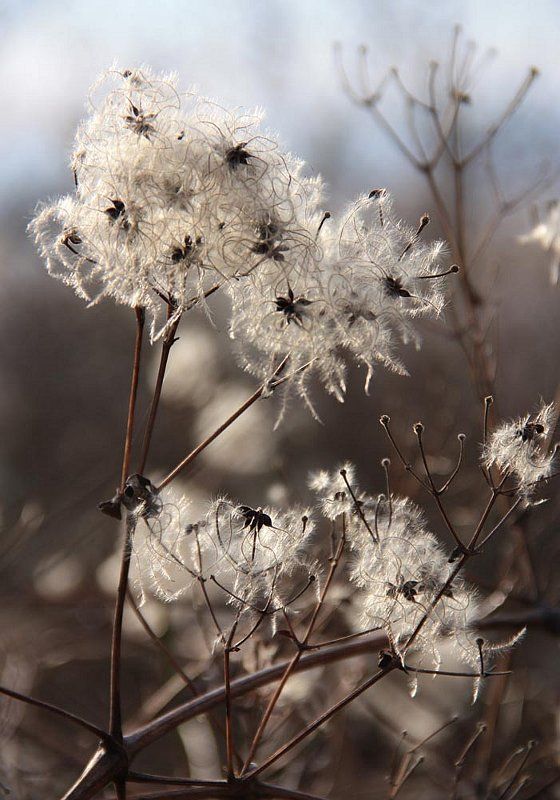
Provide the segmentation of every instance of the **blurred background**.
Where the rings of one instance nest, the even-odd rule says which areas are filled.
[[[334,213],[356,194],[384,185],[394,195],[397,214],[413,222],[433,203],[423,180],[363,108],[349,102],[334,55],[337,42],[351,82],[359,73],[358,47],[367,44],[373,86],[395,65],[409,89],[425,97],[428,62],[448,60],[455,24],[462,25],[465,43],[474,39],[480,55],[496,50],[477,76],[464,118],[465,137],[474,141],[498,118],[533,64],[542,72],[524,103],[501,132],[492,153],[507,196],[523,192],[543,169],[550,180],[507,218],[473,273],[495,319],[497,360],[496,398],[500,415],[518,415],[555,396],[560,378],[559,289],[549,286],[549,254],[516,240],[533,226],[533,206],[543,209],[559,190],[554,178],[560,164],[559,1],[479,0],[347,0],[185,1],[103,0],[27,2],[0,2],[0,81],[3,111],[0,138],[0,682],[67,707],[99,723],[104,723],[111,613],[116,574],[117,527],[95,510],[98,502],[112,495],[118,480],[134,332],[133,315],[107,304],[88,309],[66,287],[48,277],[25,230],[39,201],[74,190],[68,158],[89,88],[100,72],[116,61],[122,69],[147,63],[157,70],[177,70],[182,82],[230,106],[265,107],[269,127],[330,184],[329,207]],[[307,471],[350,459],[359,465],[362,485],[379,492],[384,484],[378,460],[389,453],[377,420],[386,411],[412,451],[410,424],[420,418],[434,431],[429,446],[443,475],[455,459],[454,436],[464,430],[472,440],[467,474],[453,496],[458,525],[473,524],[484,489],[474,465],[482,413],[459,347],[444,332],[425,327],[422,351],[403,350],[410,379],[378,373],[368,397],[362,393],[363,375],[352,373],[346,406],[316,394],[322,425],[294,404],[277,434],[271,433],[277,411],[273,402],[260,404],[209,450],[182,484],[196,503],[223,491],[249,504],[305,498]],[[486,708],[504,707],[492,745],[480,754],[473,797],[491,797],[491,777],[506,757],[533,737],[543,743],[542,759],[554,778],[558,699],[557,642],[550,630],[535,630],[515,654],[517,679],[505,686],[498,703],[485,696],[475,709],[468,708],[468,686],[452,686],[443,698],[434,686],[412,702],[388,685],[381,699],[373,697],[324,736],[341,758],[335,774],[296,764],[287,769],[292,781],[332,797],[386,797],[384,780],[399,731],[407,727],[416,742],[458,712],[461,724],[437,741],[440,760],[451,763]],[[234,366],[222,308],[217,300],[213,326],[201,315],[184,321],[172,357],[150,463],[150,477],[162,475],[236,407],[255,385]],[[5,701],[0,704],[0,790],[22,799],[54,796],[77,775],[92,744],[87,736]],[[144,704],[171,674],[130,617],[126,643],[128,716],[140,717]],[[211,778],[216,760],[207,728],[196,723],[153,752],[149,768],[165,773],[187,758],[192,773]],[[559,587],[555,574],[558,504],[550,501],[527,534],[540,578],[539,604],[556,607]],[[151,601],[144,607],[157,632],[197,669],[196,648],[206,646],[183,607],[168,608]],[[477,239],[489,215],[491,193],[484,164],[467,185],[467,239]],[[474,578],[483,585],[515,566],[498,547]],[[384,111],[406,138],[406,105],[394,87],[383,100]],[[426,769],[401,796],[440,797]],[[160,354],[147,356],[140,395],[145,410]],[[395,490],[415,492],[395,469]],[[557,797],[555,783],[535,797]],[[430,236],[443,235],[435,214]]]

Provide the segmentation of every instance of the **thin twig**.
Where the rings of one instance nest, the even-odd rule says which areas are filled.
[[[232,781],[235,777],[233,764],[234,752],[232,721],[232,708],[231,685],[230,662],[231,647],[237,627],[238,617],[232,626],[223,652],[224,677],[225,697],[226,738],[226,759],[227,775],[228,781]]]
[[[174,321],[170,322],[174,312],[174,307],[170,304],[168,307],[168,319],[169,327],[164,336],[160,360],[157,377],[143,440],[142,449],[138,472],[143,475],[147,461],[152,437],[155,424],[164,381],[170,352],[173,345],[177,340],[176,335],[177,329],[181,319],[179,314]]]
[[[250,748],[241,772],[241,776],[247,773],[265,729],[284,688],[289,678],[297,666],[303,654],[304,646],[308,643],[334,577],[345,546],[345,531],[343,522],[343,528],[336,551],[331,561],[328,574],[302,640],[301,645],[289,663],[275,691],[270,699],[251,743]]]
[[[47,702],[2,686],[0,686],[0,694],[1,694],[24,703],[44,710],[68,720],[78,725],[87,730],[96,736],[106,740],[112,739],[107,733],[100,728],[77,715],[62,708]]]
[[[139,377],[145,315],[145,310],[140,307],[135,307],[136,325],[136,333],[132,373],[129,400],[125,440],[121,473],[120,491],[123,492],[129,473],[132,442]]]
[[[173,655],[169,649],[153,630],[138,607],[132,594],[127,588],[127,598],[134,614],[152,642],[163,654],[177,674],[185,684],[195,698],[199,693],[192,681],[178,661]]]
[[[128,515],[125,521],[125,532],[122,551],[120,573],[115,605],[111,650],[110,679],[110,713],[109,730],[111,735],[118,741],[122,741],[121,676],[121,659],[122,637],[123,615],[127,589],[132,547],[132,540],[136,523],[133,517]]]
[[[246,779],[253,778],[269,767],[290,750],[306,738],[342,709],[374,685],[393,670],[396,666],[392,665],[380,670],[337,703],[330,707],[328,710],[318,717],[302,731],[277,750],[271,755],[259,766],[246,774]]]
[[[274,372],[270,379],[262,384],[234,413],[211,434],[193,450],[162,480],[157,488],[159,491],[166,486],[184,469],[205,449],[259,399],[268,388],[273,380],[280,375],[287,361],[286,357]]]

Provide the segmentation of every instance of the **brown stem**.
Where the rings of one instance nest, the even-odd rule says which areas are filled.
[[[457,800],[457,794],[459,785],[468,755],[480,737],[485,733],[487,729],[485,723],[478,723],[475,729],[463,747],[454,763],[455,768],[453,794],[450,800]]]
[[[127,590],[127,597],[134,613],[150,639],[154,644],[163,654],[171,666],[190,691],[193,697],[198,697],[200,693],[195,685],[182,666],[169,649],[153,630],[137,606],[129,589]],[[213,729],[217,740],[219,735],[224,735],[224,727],[221,721],[215,718],[213,714],[209,714],[209,721]],[[240,765],[244,762],[236,752],[236,759]]]
[[[74,784],[65,794],[62,800],[91,800],[99,794],[105,787],[109,785],[116,775],[126,767],[126,763],[123,759],[122,753],[114,751],[108,751],[101,746],[94,755]]]
[[[118,742],[122,740],[121,680],[121,655],[123,616],[128,580],[132,547],[132,540],[136,523],[131,516],[127,516],[125,523],[125,532],[121,560],[121,566],[116,598],[114,615],[111,650],[110,681],[110,711],[109,732]]]
[[[149,783],[154,783],[181,786],[207,786],[216,787],[225,786],[224,781],[216,781],[200,779],[193,779],[176,777],[145,773],[134,771],[129,771],[127,777],[127,782],[144,784]]]
[[[323,798],[303,792],[263,783],[257,783],[248,790],[246,784],[228,784],[223,783],[212,786],[203,786],[173,790],[164,790],[136,796],[132,800],[188,800],[201,799],[212,800],[216,798],[236,798],[240,800],[250,797],[259,800],[264,797],[273,800],[324,800]]]
[[[517,780],[529,757],[534,744],[532,742],[527,745],[526,751],[521,761],[514,774],[510,780],[507,784],[503,791],[499,796],[497,800],[505,800],[506,796],[512,788]]]
[[[127,589],[127,598],[134,614],[152,642],[163,654],[177,674],[189,689],[193,697],[198,696],[198,692],[192,681],[178,661],[173,655],[169,649],[153,630],[138,607],[129,589]]]
[[[235,777],[233,762],[234,758],[234,750],[232,724],[232,703],[230,662],[231,648],[237,627],[237,619],[232,626],[224,650],[223,656],[224,674],[225,704],[226,732],[226,764],[228,781],[232,781]]]
[[[125,441],[124,448],[121,475],[120,491],[123,492],[127,478],[129,474],[132,441],[138,386],[141,355],[145,317],[145,312],[143,308],[135,307],[136,323],[136,334],[129,401]]]
[[[444,507],[440,496],[444,489],[437,489],[430,470],[428,464],[423,442],[423,424],[417,423],[414,427],[414,431],[417,437],[420,452],[426,476],[429,482],[429,488],[428,490],[434,499],[447,528],[451,534],[457,546],[461,552],[465,553],[465,547],[455,529]]]
[[[0,686],[0,694],[4,695],[11,698],[35,707],[40,708],[77,724],[97,736],[106,740],[110,738],[106,732],[81,717],[52,704],[18,692],[2,686]]]
[[[481,677],[485,678],[495,676],[502,676],[507,674],[511,674],[511,671],[505,671],[487,672],[483,671],[479,672],[460,672],[441,670],[436,670],[413,667],[405,663],[404,667],[404,671],[420,674],[434,675],[435,676],[440,675],[446,677],[457,677],[474,678]]]
[[[130,800],[214,800],[218,798],[232,798],[236,797],[233,788],[227,784],[223,783],[219,786],[214,786],[186,787],[181,789],[167,790],[164,789],[146,794],[136,795]]]
[[[142,446],[142,450],[138,472],[143,475],[146,466],[153,432],[155,424],[170,352],[170,351],[176,340],[175,336],[181,318],[179,315],[176,320],[170,325],[164,337],[155,388],[151,404]],[[172,305],[168,305],[168,322],[172,316],[174,309]]]
[[[225,688],[221,686],[177,707],[139,728],[125,738],[127,748],[131,754],[137,753],[184,722],[222,704],[225,698]],[[297,666],[297,671],[303,671],[365,653],[377,652],[387,644],[387,637],[382,631],[363,638],[330,646],[303,655]],[[284,661],[252,674],[231,681],[231,693],[232,699],[241,696],[273,682],[282,676],[290,662]]]
[[[191,452],[163,479],[158,487],[158,491],[166,486],[187,466],[220,435],[261,397],[270,384],[270,381],[266,381],[223,423]],[[280,374],[284,367],[287,359],[284,359],[280,365],[273,373],[272,380]]]
[[[538,71],[533,66],[510,102],[498,120],[491,127],[483,138],[462,160],[462,165],[466,165],[472,161],[486,148],[517,109],[522,103],[534,81],[538,75]]]
[[[429,618],[435,607],[451,586],[454,580],[469,559],[474,553],[474,549],[488,517],[494,505],[499,494],[500,487],[493,489],[490,497],[467,547],[457,564],[444,584],[436,594],[434,598],[431,602],[411,635],[406,642],[403,648],[403,653],[407,651],[416,639]]]
[[[275,691],[269,701],[257,730],[251,743],[250,749],[240,774],[243,776],[247,771],[254,756],[265,729],[283,690],[289,678],[296,668],[304,652],[304,647],[300,646],[288,665]],[[345,545],[345,534],[344,528],[336,551],[332,559],[326,580],[301,643],[303,646],[307,645],[316,623],[319,614],[323,606],[328,591],[331,585]]]
[[[290,750],[306,738],[335,714],[362,694],[380,680],[391,672],[396,666],[391,665],[386,668],[379,671],[330,708],[311,723],[302,731],[281,747],[270,756],[258,767],[247,774],[246,779],[254,777],[269,767]]]

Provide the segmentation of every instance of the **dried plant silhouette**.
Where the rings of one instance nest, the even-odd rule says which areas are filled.
[[[439,764],[439,785],[418,796],[511,800],[542,796],[559,778],[558,769],[538,775],[534,741],[512,751],[499,770],[484,772],[484,747],[492,749],[496,711],[512,671],[511,652],[532,625],[553,628],[554,613],[537,590],[518,614],[501,608],[509,598],[498,574],[492,587],[475,586],[463,573],[501,538],[512,542],[527,571],[533,570],[523,528],[559,470],[554,440],[558,411],[554,400],[510,421],[500,421],[494,402],[497,353],[493,306],[487,285],[480,286],[480,260],[504,217],[553,181],[549,172],[517,197],[505,197],[491,154],[502,128],[509,122],[539,73],[533,67],[495,122],[474,143],[464,144],[464,113],[473,100],[471,83],[482,65],[456,32],[449,65],[429,64],[427,97],[412,95],[394,69],[375,89],[369,84],[366,48],[359,52],[359,89],[339,63],[345,91],[393,141],[410,164],[426,178],[434,208],[411,227],[397,220],[388,190],[369,187],[338,215],[323,208],[324,186],[264,128],[261,114],[225,109],[209,99],[179,89],[177,77],[140,69],[107,71],[92,91],[89,117],[79,126],[72,158],[76,191],[39,208],[30,228],[49,271],[89,304],[110,298],[136,319],[127,415],[123,431],[122,466],[115,495],[98,506],[121,531],[122,547],[112,630],[106,725],[102,726],[35,697],[0,686],[5,697],[37,708],[91,734],[94,753],[63,800],[84,800],[115,791],[117,798],[317,798],[325,796],[294,787],[293,764],[320,757],[313,743],[320,729],[369,690],[386,681],[415,697],[424,676],[473,684],[473,703],[481,691],[494,698],[479,722],[464,724],[455,762]],[[309,502],[255,505],[224,495],[208,499],[202,515],[177,485],[177,478],[257,403],[275,404],[280,425],[289,401],[301,402],[317,417],[313,395],[323,389],[344,403],[348,369],[357,364],[365,373],[365,390],[375,392],[375,368],[406,376],[406,345],[421,346],[420,323],[448,331],[465,361],[480,407],[478,440],[456,430],[457,449],[444,476],[433,464],[442,453],[431,451],[433,429],[417,421],[406,443],[384,414],[378,432],[392,452],[379,467],[379,490],[364,491],[352,462],[310,475]],[[257,388],[190,452],[158,478],[149,470],[170,357],[182,324],[196,311],[211,314],[215,297],[227,299],[229,332],[240,367],[256,380]],[[126,605],[188,694],[186,700],[161,704],[129,723],[124,717],[123,625]],[[191,720],[205,716],[224,769],[212,779],[198,779],[180,769],[170,776],[135,769],[138,759],[147,764],[150,747]],[[154,595],[164,602],[180,602],[195,608],[211,647],[206,664],[196,655],[196,678],[143,614],[143,600]],[[395,798],[414,784],[433,741],[462,722],[457,715],[415,744],[401,736],[380,786],[365,787],[372,797]],[[468,170],[483,159],[495,211],[483,231],[466,230]],[[348,665],[348,678],[312,699],[292,690],[298,675],[337,662]],[[400,90],[408,111],[408,139],[396,130],[382,109],[383,93],[391,82]],[[148,346],[160,349],[160,359],[148,410],[140,414],[138,396]],[[477,517],[472,527],[457,521],[454,489],[468,480]],[[422,498],[438,513],[445,536],[437,537],[418,501]],[[400,474],[416,485],[414,499],[399,495],[391,486]],[[436,215],[447,242],[429,242],[430,214]],[[331,751],[324,772],[337,772]],[[360,673],[354,658],[365,655]],[[469,769],[476,755],[478,772]]]

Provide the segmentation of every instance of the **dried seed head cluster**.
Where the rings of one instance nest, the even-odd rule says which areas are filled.
[[[306,400],[309,376],[316,373],[329,392],[342,401],[346,387],[346,355],[366,366],[366,389],[376,362],[404,375],[407,370],[394,354],[398,341],[420,343],[411,320],[420,315],[439,315],[443,306],[443,276],[438,266],[443,244],[424,245],[418,237],[429,219],[425,216],[416,231],[394,220],[386,191],[379,190],[357,200],[345,211],[340,220],[329,219],[321,226],[317,236],[318,249],[308,260],[307,268],[292,279],[280,265],[268,286],[251,284],[237,285],[232,293],[233,303],[231,334],[238,341],[245,368],[261,377],[269,376],[275,365],[288,356],[293,380]]]
[[[108,72],[94,89],[106,89],[99,103],[91,99],[91,116],[79,127],[72,159],[77,191],[42,209],[32,225],[50,271],[68,283],[84,298],[93,301],[107,295],[126,305],[146,307],[156,316],[161,296],[171,301],[180,311],[215,282],[254,272],[265,262],[287,261],[283,252],[290,250],[290,268],[298,268],[314,244],[307,231],[307,203],[317,204],[320,182],[303,178],[301,162],[280,151],[277,142],[260,132],[261,115],[227,110],[193,92],[178,94],[176,76],[157,75],[146,69]]]
[[[221,497],[211,504],[204,519],[194,526],[193,536],[198,568],[201,574],[212,577],[224,594],[224,598],[241,613],[250,613],[257,610],[271,614],[291,604],[313,585],[317,588],[320,568],[310,554],[310,539],[314,529],[310,510],[296,507],[283,510],[270,507],[258,508],[237,504]]]
[[[142,505],[134,513],[139,523],[135,538],[139,585],[148,587],[164,600],[170,601],[178,598],[199,582],[212,581],[223,595],[223,600],[243,614],[253,615],[256,611],[268,616],[293,602],[314,585],[319,585],[320,568],[310,555],[310,540],[314,527],[309,510],[294,507],[284,511],[271,508],[256,508],[236,504],[225,498],[220,498],[211,503],[204,517],[194,523],[186,498],[177,496],[171,489],[164,489],[158,499],[157,507],[149,514],[143,513]]]
[[[211,594],[233,610],[236,622],[248,621],[248,633],[239,636],[242,643],[258,630],[274,631],[281,612],[309,609],[316,600],[326,551],[350,554],[344,572],[353,587],[351,609],[353,623],[358,631],[380,628],[387,632],[393,658],[398,658],[409,675],[412,692],[416,689],[415,672],[409,661],[411,654],[416,668],[425,663],[434,670],[440,669],[442,654],[448,652],[471,669],[477,693],[481,679],[492,673],[492,655],[516,643],[522,634],[502,643],[486,642],[476,637],[473,624],[478,610],[476,591],[459,575],[455,560],[429,531],[423,513],[411,500],[390,494],[369,495],[358,487],[354,465],[347,463],[332,471],[321,471],[310,477],[310,485],[317,497],[317,515],[329,523],[317,537],[312,509],[293,507],[283,509],[243,505],[222,497],[210,503],[204,516],[195,522],[187,501],[166,487],[161,493],[144,476],[132,475],[125,487],[123,503],[135,527],[134,548],[141,588],[147,585],[162,599],[173,600],[197,586],[211,586]],[[515,450],[508,449],[508,472],[514,473],[518,447],[532,443],[551,418],[552,408],[546,405],[533,419],[525,418],[498,429],[487,447],[509,448],[513,434]],[[202,589],[207,603],[211,604],[207,589]]]
[[[218,285],[231,297],[232,310],[230,330],[246,370],[267,379],[283,360],[295,386],[306,399],[308,376],[316,373],[329,391],[342,400],[345,390],[345,353],[366,366],[369,379],[374,364],[380,362],[400,372],[406,371],[394,354],[398,340],[418,342],[411,320],[418,315],[439,314],[442,308],[441,244],[424,245],[420,236],[429,219],[425,215],[415,231],[394,220],[386,190],[375,190],[352,204],[337,221],[322,208],[323,184],[319,177],[307,177],[302,162],[283,150],[275,137],[262,131],[262,114],[227,110],[193,92],[179,93],[175,76],[157,75],[148,69],[119,71],[114,68],[101,77],[92,94],[90,114],[78,131],[72,159],[76,191],[40,209],[31,226],[50,273],[72,286],[79,295],[92,303],[107,295],[123,305],[146,307],[153,320],[153,339],[170,323],[158,321],[165,303],[173,309],[172,320]]]
[[[439,665],[439,648],[443,642],[451,640],[470,653],[475,645],[469,630],[476,606],[475,594],[460,577],[454,578],[451,584],[447,586],[453,567],[437,539],[428,531],[421,510],[407,499],[387,495],[371,496],[360,491],[355,480],[355,470],[346,463],[338,473],[320,473],[312,479],[312,487],[318,492],[323,512],[332,520],[336,513],[344,515],[345,532],[354,555],[349,579],[361,590],[355,598],[359,626],[365,628],[379,627],[386,630],[395,648],[405,643],[424,619],[421,629],[414,641],[414,649],[418,655],[430,657],[435,665]]]
[[[167,488],[156,494],[157,499],[146,505],[137,506],[131,513],[135,523],[133,543],[133,551],[136,570],[135,581],[142,600],[146,591],[150,591],[164,601],[173,601],[183,595],[196,579],[197,574],[189,558],[189,554],[184,545],[185,532],[191,517],[189,500],[171,489]]]
[[[493,431],[483,449],[483,462],[487,469],[494,467],[498,469],[504,481],[510,479],[514,481],[514,491],[527,498],[535,489],[539,482],[549,477],[552,473],[556,457],[556,449],[549,450],[548,443],[558,414],[553,403],[544,405],[533,415],[529,414],[501,425]]]

